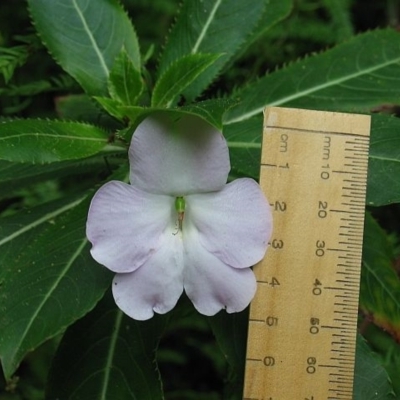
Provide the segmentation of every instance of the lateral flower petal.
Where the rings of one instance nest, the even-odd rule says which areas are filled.
[[[270,207],[257,183],[253,180],[248,178],[241,178],[230,183],[218,192],[192,195],[187,197],[187,208],[186,217],[189,224],[193,224],[199,235],[199,240],[204,247],[224,263],[236,268],[243,268],[252,266],[262,259],[265,253],[272,230],[272,217]]]
[[[118,181],[112,181],[99,188],[92,200],[89,211],[87,223],[87,236],[92,245],[91,254],[96,261],[115,272],[132,272],[145,263],[153,253],[160,248],[160,237],[167,228],[171,230],[175,223],[173,219],[174,199],[168,196],[150,194],[132,186]]]
[[[134,134],[129,151],[130,165],[130,181],[132,185],[152,193],[180,196],[192,193],[199,193],[219,190],[225,185],[230,168],[229,154],[227,144],[220,131],[200,118],[192,116],[183,116],[178,119],[164,113],[153,115],[145,119],[137,128]]]
[[[140,268],[133,272],[124,274],[117,274],[114,279],[112,287],[114,298],[118,306],[124,313],[137,320],[145,320],[151,318],[155,312],[163,314],[171,310],[176,304],[183,291],[183,247],[180,235],[172,235],[169,231],[163,235],[161,248],[151,256]]]
[[[197,239],[195,231],[191,230],[189,234],[185,235],[184,246],[184,261],[185,265],[184,274],[184,283],[185,291],[197,310],[201,313],[208,316],[214,315],[222,309],[226,309],[227,313],[239,312],[247,307],[255,294],[256,288],[256,280],[252,270],[250,268],[242,269],[233,268],[223,262],[203,247]]]

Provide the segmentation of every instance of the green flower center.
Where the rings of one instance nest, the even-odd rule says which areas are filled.
[[[186,206],[185,199],[181,196],[175,198],[175,208],[178,214],[178,229],[182,231],[182,225],[184,217],[185,209],[185,204]]]

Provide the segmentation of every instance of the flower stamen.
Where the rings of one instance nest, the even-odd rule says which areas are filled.
[[[185,211],[185,200],[182,196],[178,196],[175,200],[175,208],[178,214],[178,230],[182,231],[182,227]]]

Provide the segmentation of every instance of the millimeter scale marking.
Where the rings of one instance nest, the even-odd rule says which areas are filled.
[[[244,400],[352,400],[358,304],[369,146],[370,116],[273,107],[265,109],[260,178],[260,185],[271,204],[274,220],[274,228],[267,255],[254,269],[258,284],[258,290],[250,308],[245,377]]]

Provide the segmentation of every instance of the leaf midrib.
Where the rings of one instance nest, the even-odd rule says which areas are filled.
[[[80,244],[77,249],[72,255],[67,263],[51,287],[38,305],[35,311],[31,317],[22,334],[14,347],[15,349],[15,353],[17,353],[19,348],[20,348],[34,322],[42,309],[58,286],[61,281],[64,277],[76,259],[77,259],[88,242],[85,236]]]
[[[256,149],[260,149],[261,147],[261,143],[249,142],[237,141],[239,142],[231,141],[227,141],[228,147],[231,148],[245,148],[245,149],[249,148]]]
[[[400,163],[400,159],[392,158],[391,157],[379,156],[371,155],[370,153],[369,158],[372,159],[384,161]]]
[[[41,139],[45,137],[61,139],[82,140],[87,141],[106,142],[106,138],[102,137],[101,138],[97,137],[74,136],[70,135],[57,134],[53,134],[38,132],[30,132],[28,133],[19,133],[15,135],[4,136],[0,137],[0,141],[12,139],[17,138],[30,136],[37,139]]]
[[[215,17],[215,15],[218,9],[222,2],[222,0],[217,0],[208,17],[205,24],[204,24],[203,28],[200,32],[196,42],[193,47],[191,51],[191,55],[197,53],[202,42]]]
[[[102,54],[92,33],[89,28],[88,23],[87,25],[86,19],[81,10],[76,2],[76,0],[72,0],[73,5],[82,23],[84,30],[87,34],[95,52],[100,62],[100,64],[106,76],[109,76],[109,70],[107,66],[106,62]]]
[[[54,211],[47,214],[28,224],[24,226],[20,229],[14,232],[10,235],[1,240],[0,241],[0,246],[1,246],[30,230],[35,228],[40,225],[50,220],[76,206],[83,201],[86,197],[86,195]]]
[[[117,340],[120,332],[121,322],[122,322],[123,314],[119,309],[116,314],[115,322],[113,332],[110,339],[110,343],[107,355],[103,382],[100,395],[100,400],[107,400],[108,390],[109,386],[111,369],[112,365],[112,361],[114,357]]]

